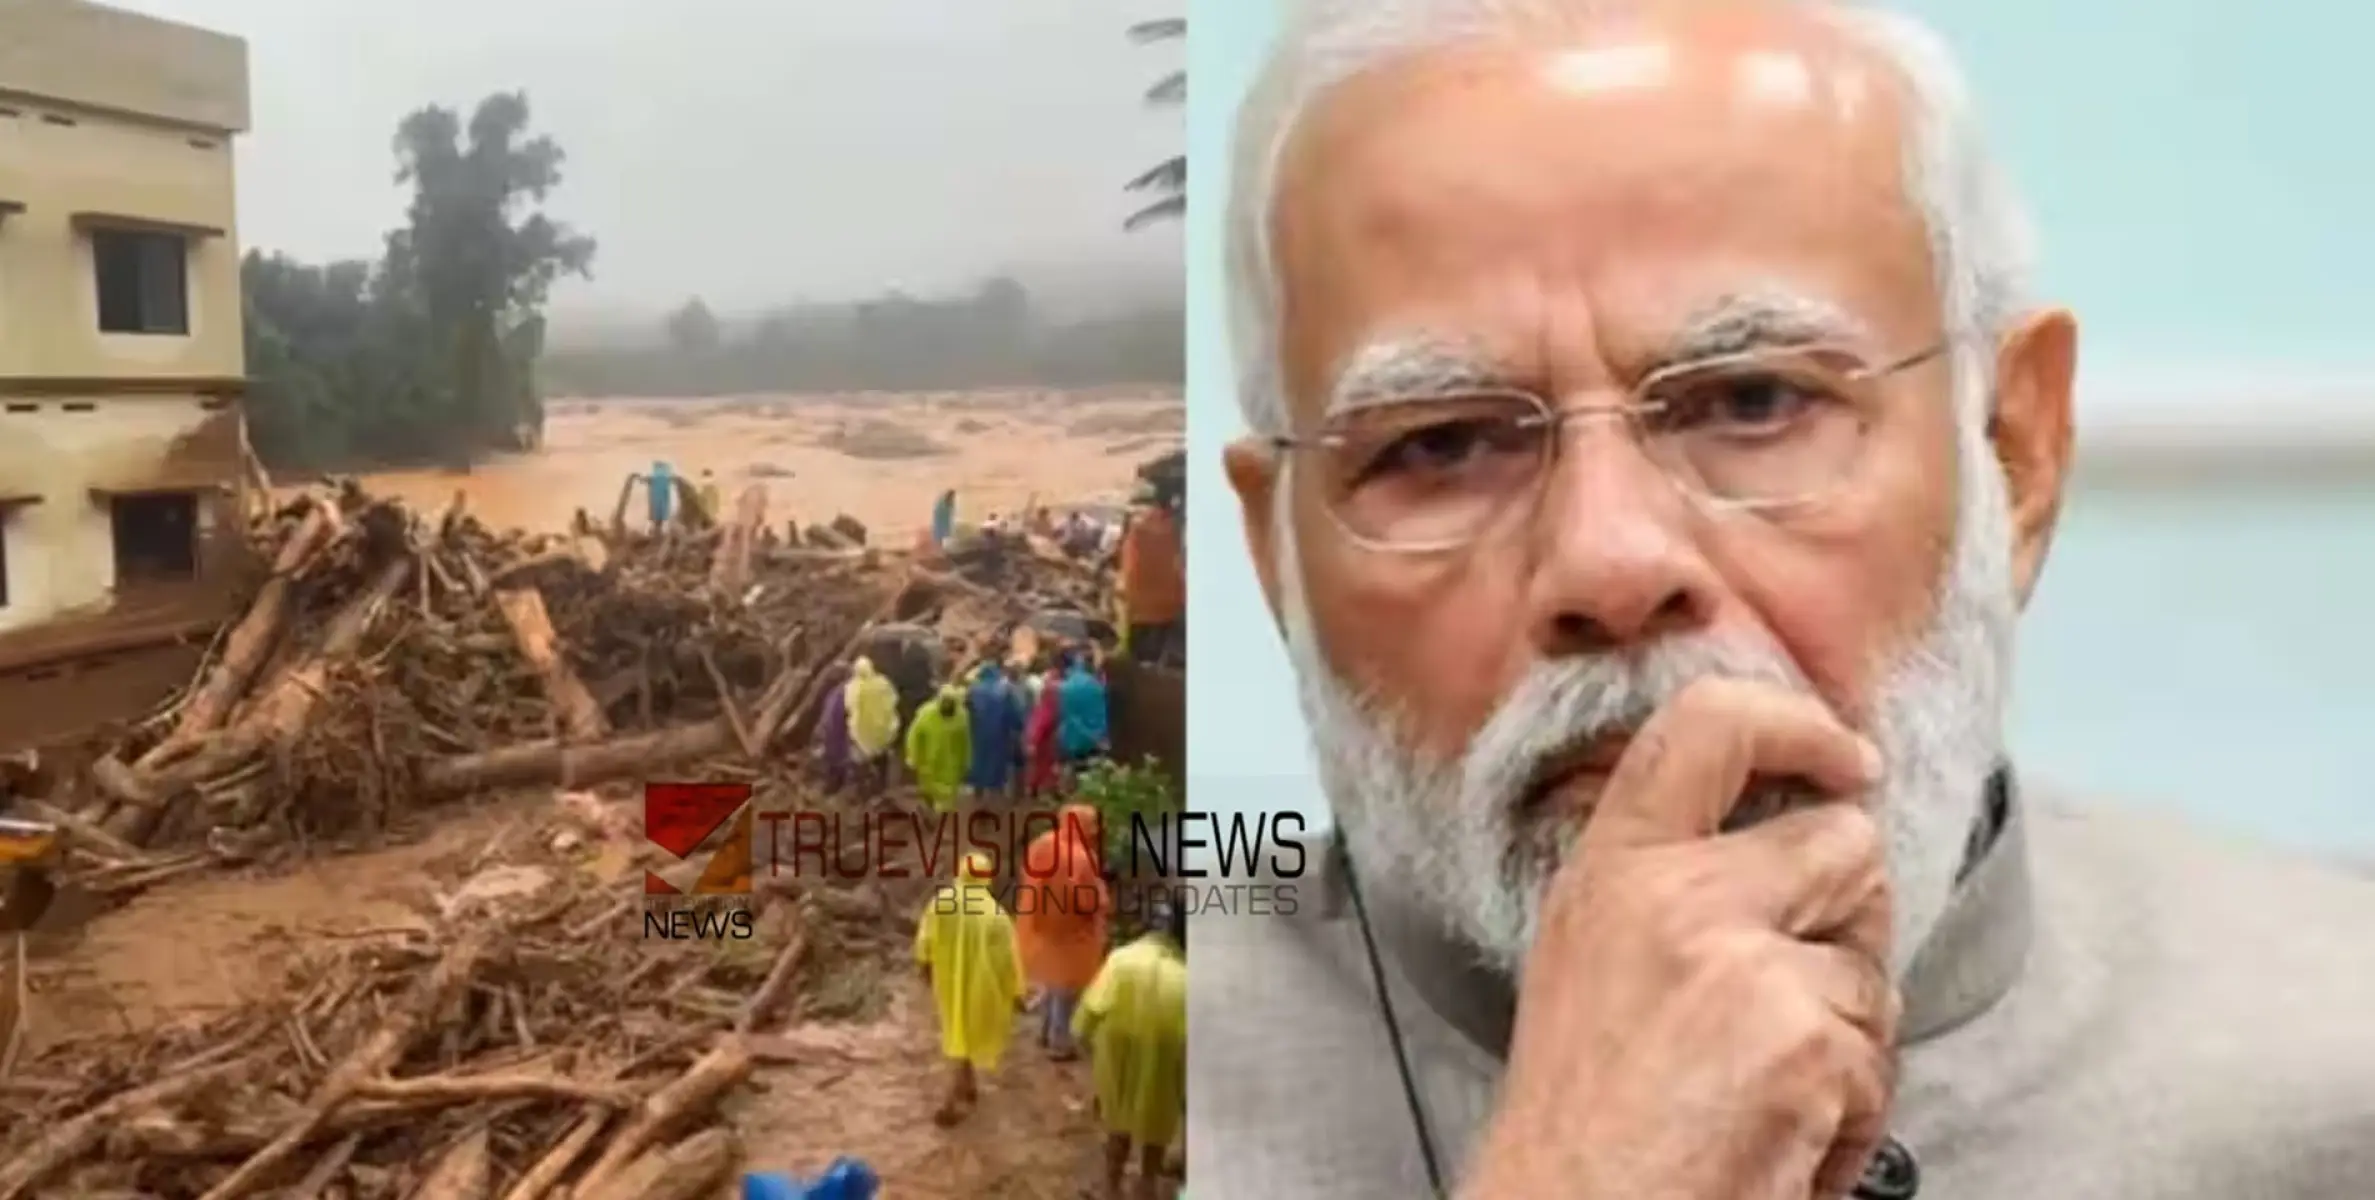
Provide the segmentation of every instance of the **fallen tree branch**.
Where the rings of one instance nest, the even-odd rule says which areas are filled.
[[[730,718],[722,716],[708,721],[582,745],[572,745],[550,740],[518,744],[478,754],[431,760],[419,775],[419,788],[431,797],[449,797],[528,786],[554,786],[574,790],[654,772],[725,753],[737,746],[737,734]],[[795,696],[803,693],[790,684],[793,674],[787,671],[762,697],[760,710],[751,724],[752,736],[762,755],[772,739],[767,731],[780,728]],[[810,691],[830,658],[813,661],[800,676]]]
[[[723,1037],[682,1075],[647,1098],[576,1185],[574,1195],[586,1200],[602,1194],[607,1181],[688,1120],[713,1106],[724,1093],[747,1078],[754,1064],[739,1036]]]
[[[561,653],[541,592],[531,586],[497,588],[494,599],[521,652],[538,676],[548,702],[554,711],[563,737],[569,741],[595,742],[609,735],[609,726],[598,704]]]
[[[483,1126],[473,1129],[448,1148],[412,1195],[412,1200],[483,1200],[491,1185],[493,1164],[491,1159],[489,1131]]]
[[[294,1124],[204,1194],[201,1200],[233,1200],[257,1188],[324,1123],[333,1111],[393,1067],[432,1019],[457,1004],[467,990],[489,939],[484,927],[471,930],[446,948],[444,955],[374,1033],[330,1073]]]
[[[125,1091],[77,1116],[48,1129],[8,1160],[0,1163],[0,1200],[17,1200],[101,1142],[109,1134],[139,1113],[166,1107],[188,1094],[238,1071],[243,1063],[222,1063],[161,1079],[148,1085]]]
[[[713,558],[709,583],[721,593],[730,594],[739,591],[750,578],[753,549],[765,520],[767,495],[764,485],[753,484],[739,497],[734,520],[727,527]]]
[[[269,577],[238,624],[229,633],[221,659],[202,683],[191,692],[173,729],[133,765],[145,771],[175,758],[201,736],[219,727],[244,695],[286,628],[292,607],[291,598],[301,571],[344,530],[335,505],[316,499],[297,530],[281,546]]]
[[[743,718],[730,685],[709,649],[704,646],[699,648],[699,656],[718,697],[722,715],[729,725],[746,757],[755,761],[760,757],[762,750],[748,724]]]
[[[201,782],[235,770],[253,758],[299,734],[320,697],[329,664],[350,657],[412,569],[412,558],[401,554],[381,568],[368,587],[337,612],[313,656],[286,674],[257,704],[255,712],[238,725],[209,736],[190,755],[158,771],[94,772],[93,780],[102,787],[122,788],[114,797],[122,803],[103,823],[108,831],[133,844],[143,844],[164,819],[173,803]]]
[[[358,1132],[344,1137],[320,1157],[290,1193],[292,1200],[319,1200],[321,1195],[345,1168],[360,1147],[362,1139]]]
[[[607,1109],[597,1109],[584,1115],[504,1193],[502,1200],[542,1200],[549,1195],[554,1195],[565,1175],[570,1171],[613,1117]]]
[[[572,1193],[576,1200],[706,1200],[732,1175],[741,1158],[741,1147],[727,1129],[712,1127],[664,1149],[647,1154],[602,1184],[582,1184]]]
[[[778,953],[765,980],[746,1002],[734,1025],[734,1032],[739,1035],[753,1033],[763,1027],[783,998],[806,951],[807,931],[804,924],[793,929],[785,945]]]
[[[478,1075],[449,1075],[369,1080],[354,1087],[353,1096],[402,1104],[441,1105],[473,1102],[482,1100],[526,1098],[572,1100],[619,1108],[636,1103],[636,1090],[620,1085],[587,1082],[549,1074],[513,1073],[493,1073]]]

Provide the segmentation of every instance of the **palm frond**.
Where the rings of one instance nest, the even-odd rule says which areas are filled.
[[[1134,231],[1155,223],[1180,219],[1186,208],[1187,159],[1177,155],[1140,174],[1125,185],[1125,191],[1155,196],[1153,200],[1128,216],[1123,223],[1124,231]],[[1187,19],[1178,17],[1143,21],[1129,27],[1127,36],[1140,45],[1183,39],[1188,31]],[[1187,77],[1184,68],[1169,72],[1144,92],[1144,101],[1151,106],[1167,108],[1182,106],[1187,98]]]
[[[1182,192],[1186,189],[1188,172],[1186,156],[1175,156],[1140,174],[1125,185],[1125,190],[1135,192],[1145,191],[1172,192]]]
[[[1184,194],[1173,194],[1146,206],[1125,219],[1123,226],[1125,231],[1135,231],[1145,226],[1163,221],[1180,219],[1184,214],[1187,199]]]
[[[1140,22],[1129,27],[1128,35],[1132,40],[1141,44],[1180,39],[1186,37],[1187,23],[1186,18],[1164,18]]]

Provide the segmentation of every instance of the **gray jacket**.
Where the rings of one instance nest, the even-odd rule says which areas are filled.
[[[2164,818],[2060,804],[2030,788],[2016,799],[1997,842],[1976,862],[1906,980],[1905,1042],[1892,1131],[1919,1163],[1922,1197],[1993,1200],[2368,1200],[2375,1197],[2375,879],[2333,866],[2225,843]],[[1196,1200],[1390,1200],[1427,1194],[1419,1146],[1340,877],[1320,868],[1299,881],[1295,918],[1197,915],[1192,935],[1189,1187]],[[1463,955],[1387,904],[1385,881],[1363,880],[1427,1119],[1455,1187],[1460,1158],[1490,1115],[1513,1001],[1507,984],[1467,967]]]

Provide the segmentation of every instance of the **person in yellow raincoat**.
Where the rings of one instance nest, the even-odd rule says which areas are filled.
[[[978,1100],[979,1075],[996,1069],[1012,1036],[1022,985],[1013,924],[990,888],[994,867],[988,855],[976,853],[965,856],[955,881],[941,886],[919,919],[913,952],[931,987],[940,1027],[943,1056],[954,1064],[949,1094],[933,1120],[946,1127],[962,1120]]]
[[[895,688],[868,657],[860,656],[854,661],[850,680],[844,687],[844,705],[852,749],[861,766],[859,772],[863,789],[870,795],[887,786],[888,755],[898,738],[899,723],[898,702]]]
[[[954,685],[944,686],[934,700],[916,713],[905,740],[905,761],[927,801],[935,810],[945,812],[953,808],[970,765],[971,736],[963,689]]]
[[[1175,904],[1162,914],[1156,929],[1108,956],[1073,1016],[1073,1033],[1089,1051],[1099,1114],[1108,1131],[1105,1165],[1106,1196],[1119,1200],[1133,1144],[1138,1150],[1142,1195],[1154,1197],[1164,1157],[1182,1130],[1186,1087],[1187,988],[1184,911]]]

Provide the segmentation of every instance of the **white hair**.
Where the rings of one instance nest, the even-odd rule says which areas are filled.
[[[1281,366],[1279,283],[1269,237],[1280,159],[1304,114],[1324,93],[1359,74],[1412,55],[1621,6],[1621,0],[1290,0],[1284,26],[1265,68],[1240,108],[1232,153],[1226,272],[1241,411],[1249,429],[1272,434],[1288,432],[1289,414]],[[1914,18],[1872,7],[1805,1],[1894,69],[1904,87],[1906,143],[1902,153],[1906,195],[1927,228],[1944,327],[1955,339],[1952,370],[1991,382],[1994,341],[2029,304],[2034,249],[2032,229],[2016,194],[1987,147],[1962,74],[1945,44]],[[1958,414],[1966,424],[1983,424],[1992,386],[1957,391],[1976,405]]]
[[[2026,306],[2030,248],[2027,225],[2010,189],[1985,153],[1959,76],[1942,44],[1912,20],[1870,9],[1824,8],[1901,72],[1912,108],[1904,170],[1908,195],[1928,225],[1944,325],[1955,343],[1950,377],[1957,432],[1957,523],[1929,628],[1883,666],[1870,730],[1888,766],[1872,805],[1886,830],[1895,919],[1894,965],[1901,973],[1945,908],[1988,775],[2000,759],[2015,615],[2009,494],[1987,437],[1995,341]],[[1500,968],[1515,969],[1532,941],[1540,892],[1574,830],[1572,822],[1529,828],[1514,803],[1536,766],[1558,750],[1596,733],[1633,726],[1695,677],[1717,673],[1808,691],[1803,675],[1777,650],[1725,645],[1700,634],[1665,639],[1634,654],[1587,656],[1535,663],[1458,757],[1443,761],[1415,750],[1393,698],[1358,693],[1325,660],[1304,592],[1296,528],[1283,475],[1273,514],[1284,632],[1326,790],[1353,851]],[[1277,157],[1300,112],[1326,88],[1395,56],[1507,29],[1521,17],[1575,14],[1588,0],[1312,0],[1302,5],[1239,125],[1230,265],[1245,418],[1255,430],[1283,431],[1287,415],[1278,366],[1276,281],[1268,249],[1268,211]]]

